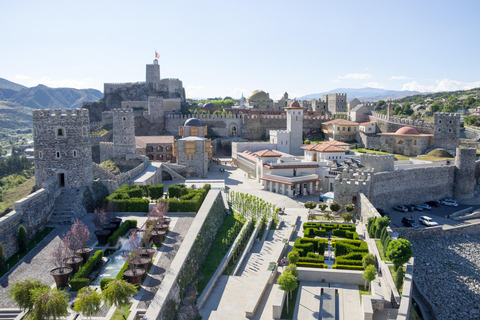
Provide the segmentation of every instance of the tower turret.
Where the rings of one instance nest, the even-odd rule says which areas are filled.
[[[294,155],[303,154],[301,147],[303,142],[303,109],[295,99],[289,107],[285,108],[286,113],[287,117],[287,131],[290,132],[290,153]]]
[[[158,59],[153,60],[153,64],[147,64],[146,67],[146,82],[149,83],[156,83],[160,81],[160,67],[158,63]]]

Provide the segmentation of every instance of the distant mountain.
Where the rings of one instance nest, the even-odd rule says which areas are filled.
[[[322,94],[335,93],[347,93],[347,101],[351,101],[352,99],[356,98],[360,100],[371,101],[385,100],[392,99],[397,99],[412,95],[421,94],[417,91],[401,91],[372,88],[367,87],[358,89],[350,88],[340,88],[336,89],[326,92],[311,94],[296,98],[296,99],[305,100],[317,99],[322,98]]]
[[[14,83],[5,79],[0,78],[0,128],[24,128],[26,124],[31,126],[31,114],[32,109],[57,109],[80,108],[84,102],[94,102],[103,98],[103,94],[100,90],[90,89],[58,88],[51,88],[41,84],[30,88]],[[14,120],[18,120],[17,124]]]

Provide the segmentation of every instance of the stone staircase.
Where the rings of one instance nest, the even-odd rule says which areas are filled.
[[[162,162],[161,169],[167,172],[172,176],[172,180],[176,180],[185,181],[185,177],[184,177],[169,167],[167,164],[163,163]]]
[[[18,319],[21,319],[21,314],[23,317],[23,313],[22,310],[15,308],[7,308],[3,309],[0,309],[0,320],[16,320],[18,316]]]
[[[84,188],[79,188],[81,189],[62,190],[62,192],[55,202],[54,208],[47,224],[48,227],[56,227],[60,225],[64,225],[73,224],[74,221],[83,217],[87,213],[82,203],[83,198],[83,194]]]

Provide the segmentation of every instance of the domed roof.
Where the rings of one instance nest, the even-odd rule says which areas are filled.
[[[201,127],[202,125],[200,120],[196,118],[191,118],[187,120],[186,120],[184,124],[185,127]]]
[[[301,108],[301,107],[297,100],[293,100],[295,101],[292,101],[289,107],[290,108]]]
[[[261,90],[255,90],[257,91],[253,91],[251,95],[250,95],[248,99],[251,100],[270,100],[269,94]]]
[[[416,129],[406,126],[408,127],[403,127],[399,129],[395,132],[396,134],[407,135],[418,135],[419,133]]]
[[[206,103],[203,107],[206,108],[215,108],[215,105],[211,102]]]

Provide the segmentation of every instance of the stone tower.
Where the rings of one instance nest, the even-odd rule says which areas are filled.
[[[454,197],[458,200],[469,199],[474,197],[474,192],[476,180],[475,175],[476,149],[470,148],[462,148],[456,147],[455,169],[454,192]]]
[[[90,138],[89,112],[85,109],[76,109],[74,112],[68,108],[63,115],[61,110],[57,110],[52,114],[52,110],[33,110],[33,117],[34,143],[35,157],[34,164],[36,185],[41,188],[44,182],[53,178],[57,180],[59,186],[68,189],[80,188],[93,183],[93,177],[92,156]]]
[[[113,158],[124,158],[126,155],[135,154],[136,147],[135,140],[135,135],[134,116],[132,108],[118,108],[113,110]]]
[[[456,114],[435,113],[434,122],[434,148],[443,148],[449,150],[454,150],[459,146],[460,142],[460,115]]]
[[[153,64],[147,64],[146,67],[146,82],[149,83],[158,83],[160,80],[160,67],[156,58],[153,62]]]
[[[290,132],[290,153],[294,155],[303,154],[301,147],[303,143],[303,109],[297,101],[293,101],[289,107],[285,108],[286,113],[287,117],[287,131]]]

